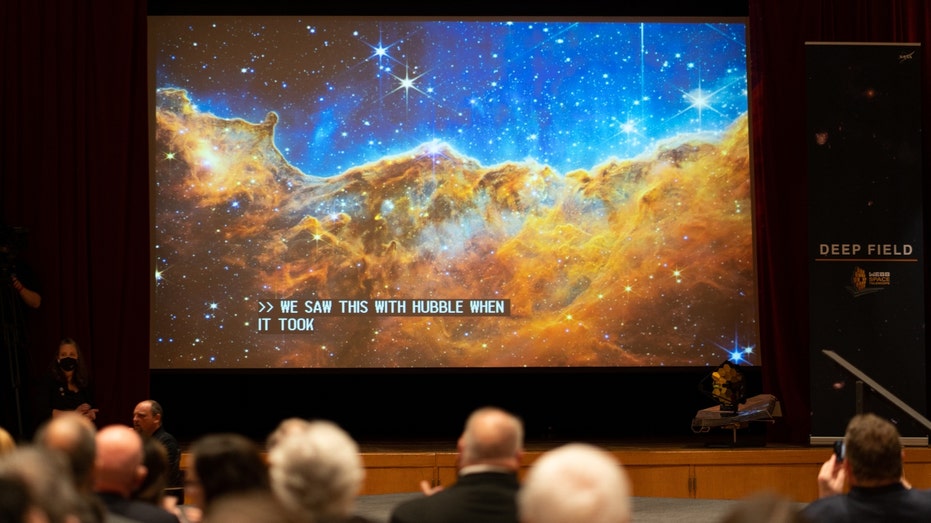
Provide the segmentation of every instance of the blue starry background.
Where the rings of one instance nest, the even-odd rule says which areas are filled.
[[[150,38],[154,43],[156,88],[182,87],[199,110],[224,118],[240,118],[258,124],[272,111],[279,115],[274,141],[287,160],[307,175],[331,176],[438,139],[487,166],[509,161],[535,161],[563,172],[590,168],[614,157],[631,158],[652,150],[658,142],[685,133],[720,132],[747,110],[746,23],[525,20],[393,20],[368,17],[232,16],[150,16]]]

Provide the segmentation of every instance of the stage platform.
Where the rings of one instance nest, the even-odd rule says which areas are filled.
[[[736,444],[727,430],[690,439],[623,441],[587,441],[609,450],[624,464],[632,480],[634,497],[737,500],[762,491],[776,492],[796,502],[810,502],[817,497],[816,477],[822,463],[829,458],[833,448],[829,446],[784,446],[768,444],[737,434]],[[366,469],[366,480],[362,495],[374,495],[419,492],[419,481],[426,480],[434,484],[452,485],[456,477],[456,455],[455,442],[420,441],[359,442]],[[905,453],[905,476],[916,488],[931,488],[931,447],[907,447]],[[542,453],[569,441],[527,441],[522,474]],[[191,459],[188,451],[182,454],[182,467],[186,467]]]

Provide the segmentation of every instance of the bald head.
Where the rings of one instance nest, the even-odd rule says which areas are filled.
[[[110,425],[100,430],[96,435],[97,455],[95,465],[95,492],[112,492],[121,494],[127,498],[136,489],[145,477],[146,470],[143,464],[144,453],[142,437],[133,429],[124,425]]]
[[[17,445],[15,440],[9,432],[1,427],[0,428],[0,456],[11,452],[16,449]]]
[[[96,427],[88,418],[74,411],[65,411],[46,422],[36,433],[35,441],[47,447],[69,451],[80,440],[88,436],[95,437]]]
[[[96,448],[96,426],[86,417],[74,411],[66,411],[46,422],[36,433],[34,440],[38,445],[64,453],[68,458],[74,478],[79,488],[84,489],[92,489],[92,475],[95,464]]]
[[[463,433],[459,440],[460,466],[466,466],[476,464],[486,464],[502,466],[515,469],[519,467],[521,454],[523,449],[523,425],[519,418],[503,410],[492,407],[484,407],[473,412],[468,419]]]

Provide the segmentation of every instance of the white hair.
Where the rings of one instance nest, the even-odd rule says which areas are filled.
[[[631,518],[631,491],[629,478],[621,463],[611,454],[596,446],[584,443],[569,443],[545,453],[532,465],[518,494],[518,510],[521,523],[573,523],[581,521],[588,523],[628,523]]]
[[[288,429],[277,433],[268,454],[269,471],[272,490],[286,509],[301,521],[315,521],[328,518],[345,518],[352,514],[355,500],[361,490],[365,475],[363,462],[357,444],[348,433],[334,423],[326,420],[300,421],[292,419],[287,420]]]

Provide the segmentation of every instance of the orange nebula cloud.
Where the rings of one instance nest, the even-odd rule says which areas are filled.
[[[157,334],[176,337],[178,350],[153,354],[154,367],[202,366],[207,358],[247,367],[667,366],[718,365],[739,334],[741,344],[756,344],[756,307],[747,119],[741,117],[724,137],[686,137],[659,146],[649,157],[611,160],[591,170],[561,174],[530,161],[483,166],[439,142],[326,178],[306,175],[289,164],[274,146],[275,113],[259,124],[223,119],[194,110],[183,91],[161,90],[158,101],[156,143],[162,159],[156,164],[158,258],[171,267],[170,277],[156,287]],[[289,335],[256,332],[259,300],[363,300],[404,299],[510,299],[511,316],[397,316],[366,314],[316,316],[314,332]],[[205,296],[225,296],[227,321],[221,330],[197,317]]]

